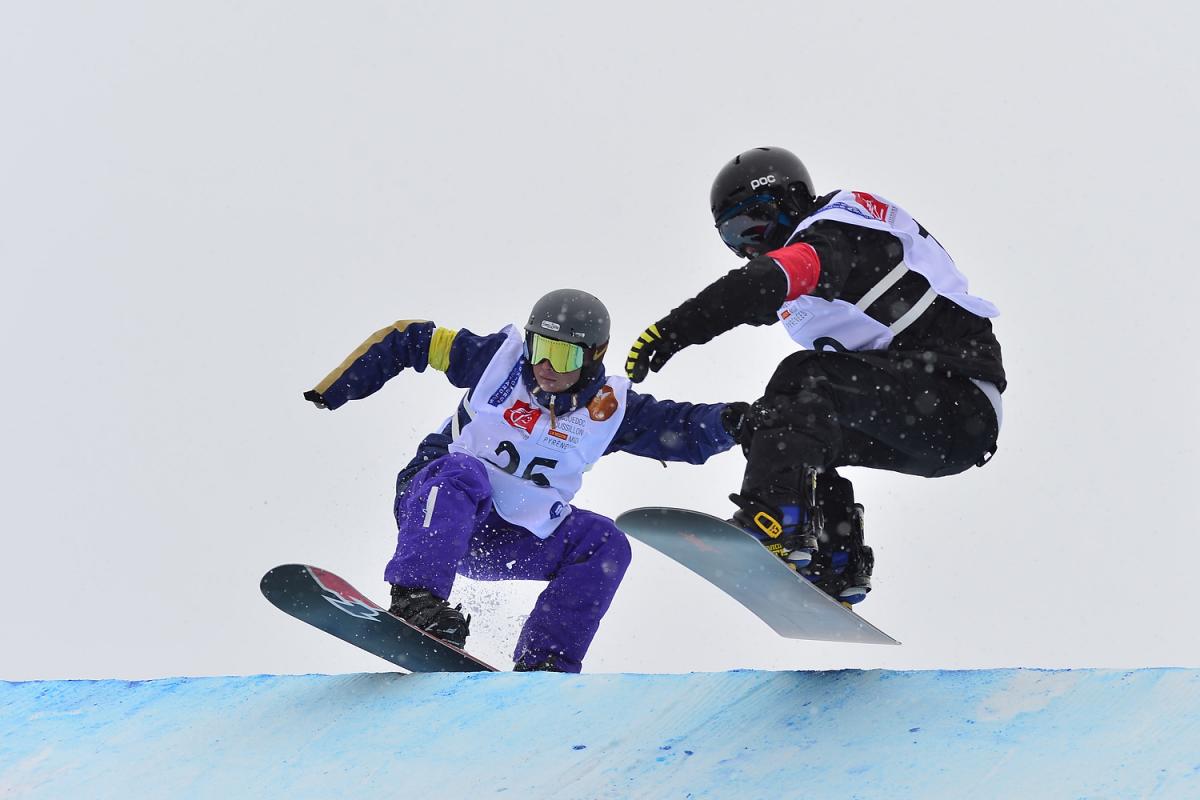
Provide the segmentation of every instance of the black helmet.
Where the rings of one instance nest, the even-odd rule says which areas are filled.
[[[544,337],[583,346],[587,352],[586,367],[602,360],[610,335],[610,318],[608,310],[598,298],[584,291],[573,289],[559,289],[546,294],[535,303],[525,326],[526,334],[538,334]]]
[[[722,239],[734,252],[743,257],[759,254],[767,249],[781,246],[794,225],[810,212],[815,199],[811,178],[803,163],[790,151],[777,147],[760,147],[743,152],[722,167],[713,182],[710,197],[710,208]]]

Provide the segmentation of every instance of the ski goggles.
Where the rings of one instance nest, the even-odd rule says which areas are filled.
[[[552,368],[558,373],[568,373],[582,368],[585,360],[585,348],[581,345],[548,338],[536,333],[530,333],[527,339],[527,348],[530,364],[535,365],[544,360],[548,360]]]
[[[756,195],[738,203],[723,212],[717,217],[715,225],[724,243],[736,254],[741,257],[750,257],[760,254],[765,244],[776,227],[789,221],[789,216],[779,210],[778,201],[772,195]]]

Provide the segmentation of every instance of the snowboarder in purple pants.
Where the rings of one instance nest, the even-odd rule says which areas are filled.
[[[610,330],[608,311],[595,296],[566,288],[544,296],[535,305],[523,332],[512,325],[486,336],[440,328],[430,321],[403,321],[378,332],[304,398],[331,410],[373,393],[403,369],[444,371],[451,383],[467,391],[452,416],[422,442],[417,455],[398,475],[395,508],[399,543],[383,575],[391,587],[391,612],[460,648],[465,643],[471,618],[447,601],[457,575],[479,580],[543,580],[548,582],[522,630],[513,656],[516,670],[577,672],[630,562],[630,544],[609,518],[570,505],[586,470],[602,456],[618,450],[656,459],[699,464],[734,445],[733,435],[748,407],[743,403],[701,405],[661,400],[631,391],[627,378],[606,375],[602,362]]]

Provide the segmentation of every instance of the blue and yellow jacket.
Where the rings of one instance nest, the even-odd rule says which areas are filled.
[[[472,390],[506,337],[502,332],[481,336],[464,329],[457,331],[439,327],[431,321],[402,320],[373,334],[341,364],[304,397],[330,410],[372,394],[406,368],[422,373],[428,367],[444,372],[453,386]],[[678,461],[697,464],[731,448],[735,443],[720,421],[726,404],[696,404],[659,399],[629,390],[624,420],[605,454],[620,451],[664,461]],[[559,416],[587,406],[606,379],[602,369],[586,376],[569,393],[553,395],[535,391],[539,402]],[[428,461],[447,453],[451,437],[449,425],[425,438],[420,444],[417,455],[399,475],[402,483]],[[532,393],[537,385],[527,361],[522,368],[523,379]]]

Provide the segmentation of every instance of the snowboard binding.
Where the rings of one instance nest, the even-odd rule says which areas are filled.
[[[404,587],[399,585],[393,585],[391,589],[391,603],[389,613],[455,647],[463,648],[469,632],[470,615],[464,617],[461,604],[454,606],[425,589]]]
[[[817,587],[846,606],[851,606],[864,600],[870,591],[874,564],[873,550],[864,541],[864,506],[854,502],[852,483],[831,469],[823,472],[812,470],[806,471],[805,483],[812,493],[806,493],[806,501],[810,501],[819,524],[816,530],[818,546],[811,560],[800,572]]]
[[[802,504],[789,504],[771,505],[748,495],[732,494],[728,498],[738,506],[731,522],[757,538],[768,551],[782,559],[790,568],[798,570],[808,566],[818,545],[813,514]]]

